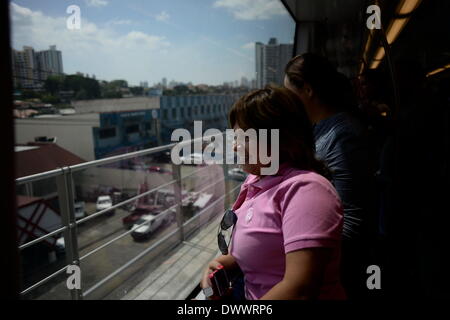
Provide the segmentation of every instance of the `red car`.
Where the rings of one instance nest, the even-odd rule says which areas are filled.
[[[148,171],[152,172],[163,173],[168,173],[168,174],[172,173],[172,172],[164,168],[156,166],[152,166],[148,168]]]

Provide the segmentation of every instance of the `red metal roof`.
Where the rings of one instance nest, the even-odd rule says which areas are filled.
[[[39,173],[56,169],[61,167],[79,164],[87,161],[59,146],[53,143],[28,143],[27,146],[39,146],[39,148],[30,150],[21,151],[15,153],[16,174],[16,178],[27,176]]]
[[[20,208],[27,206],[33,203],[41,201],[43,199],[36,197],[31,197],[27,196],[17,195],[17,207]]]

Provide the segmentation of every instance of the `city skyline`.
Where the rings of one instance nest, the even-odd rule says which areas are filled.
[[[110,81],[116,79],[124,79],[132,86],[138,86],[141,82],[156,83],[165,77],[168,83],[172,80],[183,83],[221,85],[225,82],[240,81],[244,77],[251,80],[255,78],[255,42],[266,42],[273,37],[277,37],[280,43],[292,43],[294,31],[294,22],[286,18],[287,12],[278,0],[259,0],[235,2],[230,0],[208,1],[172,1],[168,3],[161,1],[149,3],[138,0],[125,3],[116,1],[41,1],[37,3],[29,0],[11,0],[12,34],[12,47],[19,50],[24,46],[31,46],[38,50],[42,50],[54,44],[63,52],[65,73],[72,74],[79,72],[96,75],[99,80]],[[81,30],[67,30],[66,25],[67,18],[66,9],[71,4],[79,5],[81,12]],[[255,5],[259,5],[260,10],[255,10]]]
[[[20,82],[22,86],[27,83],[26,88],[34,88],[41,87],[43,82],[50,74],[57,75],[68,75],[63,72],[63,65],[62,52],[56,49],[56,45],[50,45],[48,50],[36,51],[32,46],[23,46],[22,50],[14,48],[12,50],[15,86]],[[164,76],[160,82],[155,82],[150,86],[148,81],[139,81],[139,85],[131,85],[142,87],[145,89],[161,87],[165,89],[172,89],[178,85],[189,85],[199,86],[206,85],[202,83],[193,84],[192,81],[186,82],[180,82],[175,79],[170,79],[170,81]],[[249,79],[243,75],[240,79],[229,81],[224,81],[221,85],[232,87],[239,87],[256,88],[256,78]],[[84,73],[80,71],[73,73],[88,78],[95,79],[99,81],[103,81],[103,79],[97,79],[95,74]],[[125,79],[112,79],[115,80],[123,80],[128,81]]]

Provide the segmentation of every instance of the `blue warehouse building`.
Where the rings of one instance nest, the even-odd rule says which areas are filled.
[[[158,145],[157,132],[157,119],[159,115],[159,110],[138,110],[140,111],[100,113],[100,126],[93,129],[95,155],[96,159],[123,153],[135,151],[156,146]]]
[[[159,130],[160,110],[160,97],[135,97],[131,98],[90,100],[73,102],[74,107],[79,116],[92,116],[97,122],[92,127],[93,144],[95,159],[98,159],[119,154],[136,151],[157,146],[161,143]]]
[[[189,130],[193,136],[193,127],[194,121],[202,121],[203,126],[203,130],[214,128],[222,131],[226,129],[228,125],[227,116],[229,110],[235,101],[239,98],[239,94],[219,94],[215,95],[195,95],[173,96],[161,96],[160,106],[161,140],[163,144],[171,143],[171,135],[174,130],[180,128],[184,128]]]

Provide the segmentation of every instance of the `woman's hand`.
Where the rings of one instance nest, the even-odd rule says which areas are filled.
[[[221,265],[217,260],[213,260],[209,262],[209,263],[203,274],[202,279],[200,285],[202,289],[213,286],[212,285],[211,282],[209,278],[209,274],[210,274],[219,268]]]
[[[200,283],[200,287],[203,289],[213,286],[209,278],[210,274],[215,271],[221,266],[225,269],[225,271],[230,273],[238,268],[236,261],[230,254],[226,255],[222,255],[211,261],[209,263],[207,267],[203,273],[201,282]],[[208,299],[221,299],[217,296],[213,296]]]

